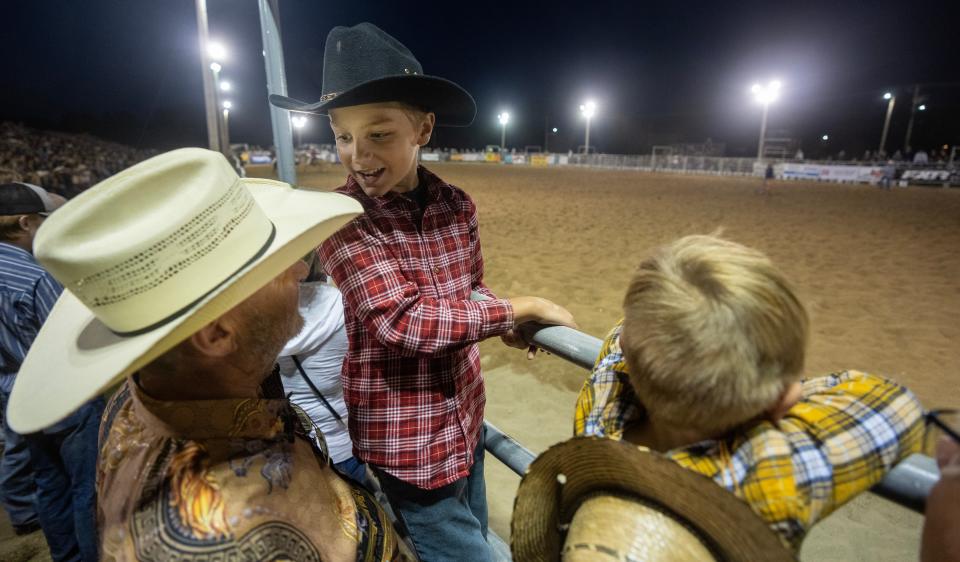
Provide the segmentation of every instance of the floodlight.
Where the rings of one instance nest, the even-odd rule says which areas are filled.
[[[506,125],[509,121],[510,115],[508,112],[503,112],[498,115],[498,119],[500,124],[502,125]]]
[[[925,111],[926,109],[926,105],[924,104],[922,104],[918,106],[918,110],[921,111]]]
[[[751,88],[755,101],[764,105],[767,105],[776,100],[779,94],[782,84],[779,80],[773,80],[765,87],[755,83]]]
[[[583,116],[588,119],[592,118],[596,112],[597,106],[595,102],[591,100],[587,100],[584,104],[580,105],[580,110]]]
[[[892,93],[888,92],[887,92],[883,94],[883,99],[885,100],[889,100],[893,97]]]
[[[304,116],[297,115],[299,116],[293,116],[291,120],[294,126],[299,129],[304,127],[307,122],[307,118]]]
[[[821,137],[823,141],[825,141],[829,140],[829,135],[825,134]]]
[[[222,104],[223,108],[228,110],[232,108],[232,102],[228,100],[224,100]]]
[[[214,60],[222,60],[226,58],[226,50],[222,44],[214,42],[210,42],[207,47],[207,52],[209,57]]]
[[[215,62],[214,62],[210,64],[210,69],[215,73],[219,73],[222,68],[222,67],[219,63]]]
[[[222,81],[220,84],[220,89],[223,91],[230,91],[232,87],[229,81]]]
[[[558,128],[554,127],[553,129],[552,127],[552,132],[555,133],[557,133],[558,132]]]

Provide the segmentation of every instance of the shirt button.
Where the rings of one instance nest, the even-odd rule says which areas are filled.
[[[433,268],[433,272],[436,273],[440,273],[441,269],[439,266],[434,266]]]

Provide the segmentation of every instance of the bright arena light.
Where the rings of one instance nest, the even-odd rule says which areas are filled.
[[[231,82],[223,81],[220,84],[220,89],[223,91],[230,91],[232,87],[230,83]]]
[[[232,102],[228,100],[227,101],[223,101],[222,105],[224,109],[228,109],[228,110],[232,108]]]
[[[922,104],[918,106],[918,110],[921,111],[925,111],[926,109],[927,108],[925,104]]]
[[[304,116],[297,115],[299,116],[293,116],[291,120],[294,126],[298,129],[304,128],[307,123],[307,118]]]
[[[889,100],[893,97],[892,93],[888,92],[887,92],[883,94],[883,99],[885,100]]]
[[[825,134],[820,138],[824,141],[830,140],[829,139],[829,135]]]
[[[558,132],[558,128],[554,127],[552,130],[553,133],[557,133]]]
[[[596,113],[597,106],[595,102],[591,100],[587,100],[584,104],[580,105],[580,109],[581,113],[585,118],[589,119],[593,117]]]
[[[224,60],[226,57],[226,51],[225,47],[221,44],[216,42],[212,42],[208,44],[207,51],[209,57],[214,60]]]
[[[214,62],[210,64],[210,68],[213,72],[218,73],[222,68],[222,67],[219,63],[215,62]]]
[[[762,86],[758,83],[755,83],[751,88],[751,92],[754,96],[755,101],[764,105],[768,105],[778,98],[782,83],[778,80],[772,80],[766,87]]]
[[[503,112],[499,114],[498,115],[498,120],[501,125],[505,125],[509,122],[510,116],[511,115],[507,112]]]

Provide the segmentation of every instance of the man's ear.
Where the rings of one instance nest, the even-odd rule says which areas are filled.
[[[420,128],[418,134],[417,145],[424,146],[429,143],[436,121],[436,117],[434,113],[428,111],[425,115],[420,125]]]
[[[229,313],[203,327],[191,336],[188,340],[196,353],[203,356],[216,358],[228,356],[238,349],[237,333],[238,323]]]
[[[776,402],[767,411],[767,418],[773,422],[777,422],[782,419],[793,406],[797,404],[802,397],[802,385],[798,380],[788,385],[784,388]]]

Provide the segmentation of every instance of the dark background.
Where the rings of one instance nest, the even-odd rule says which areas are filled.
[[[564,151],[583,143],[583,124],[577,106],[590,96],[600,108],[591,125],[591,144],[609,153],[646,153],[653,144],[713,141],[727,143],[727,155],[754,154],[761,112],[748,93],[751,83],[778,78],[784,83],[783,96],[770,108],[769,135],[786,134],[800,139],[808,158],[845,150],[853,156],[878,146],[886,105],[881,93],[892,89],[898,97],[887,149],[902,148],[913,84],[922,82],[927,111],[917,114],[912,145],[927,149],[960,142],[960,65],[956,51],[958,20],[947,2],[577,2],[527,3],[280,0],[280,10],[289,94],[310,101],[320,97],[324,38],[333,26],[371,21],[395,36],[415,53],[427,72],[454,80],[472,92],[480,106],[476,122],[466,129],[440,129],[434,145],[450,147],[479,147],[500,142],[496,114],[505,108],[513,116],[507,132],[507,146],[544,145],[545,124],[560,129],[550,140],[550,149]],[[90,133],[137,147],[164,148],[206,144],[201,68],[193,0],[35,1],[4,3],[3,44],[7,65],[0,97],[0,118],[41,128]],[[210,35],[230,50],[221,75],[232,84],[231,141],[270,145],[271,139],[258,11],[254,0],[208,0]],[[327,121],[314,117],[303,134],[303,141],[331,142]]]

